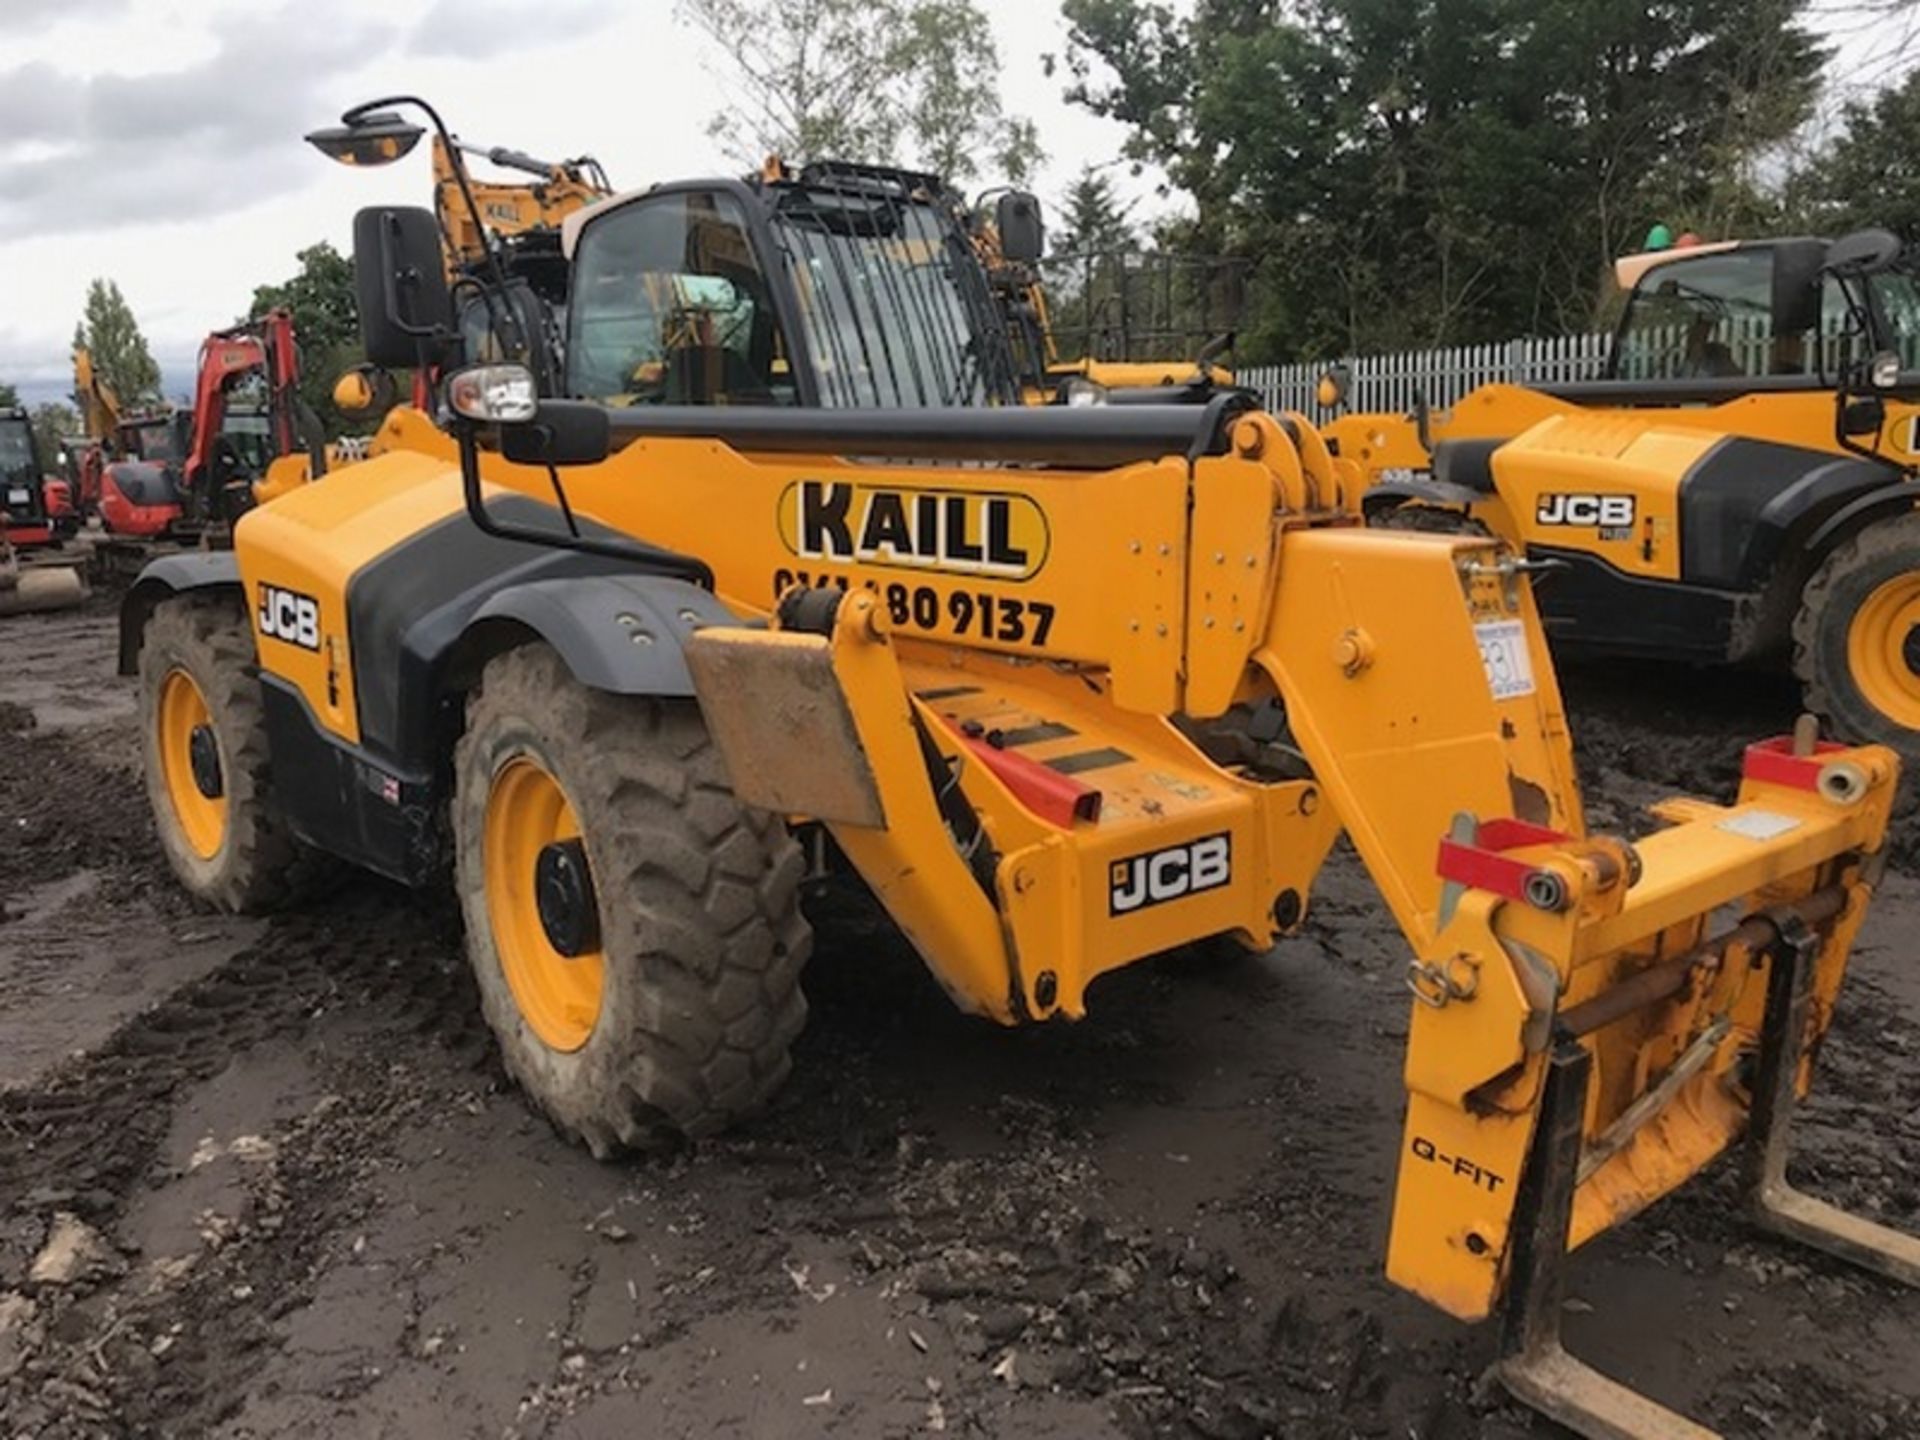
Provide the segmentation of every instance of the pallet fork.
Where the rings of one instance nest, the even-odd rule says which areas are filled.
[[[1561,1315],[1575,1189],[1582,1167],[1582,1130],[1592,1069],[1591,1055],[1563,1028],[1554,1043],[1533,1149],[1516,1204],[1516,1237],[1507,1297],[1499,1318],[1501,1350],[1493,1374],[1518,1400],[1590,1440],[1714,1440],[1716,1433],[1603,1375],[1569,1353],[1561,1341]],[[1796,1190],[1785,1176],[1791,1126],[1800,1097],[1802,1075],[1815,1056],[1807,1041],[1818,940],[1801,911],[1787,908],[1754,921],[1768,929],[1765,1012],[1753,1069],[1752,1112],[1743,1161],[1743,1181],[1753,1217],[1760,1227],[1904,1284],[1920,1287],[1920,1240],[1873,1223]]]

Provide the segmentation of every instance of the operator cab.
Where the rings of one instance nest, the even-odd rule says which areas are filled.
[[[564,393],[618,407],[686,404],[842,408],[947,407],[1020,403],[1013,359],[993,298],[957,206],[932,175],[880,167],[817,163],[793,175],[777,165],[750,179],[674,183],[619,197],[569,216],[562,232],[573,275],[566,329]]]
[[[1812,238],[1717,242],[1627,256],[1616,263],[1616,279],[1628,298],[1610,356],[1607,379],[1627,381],[1710,381],[1770,378],[1801,379],[1823,387],[1872,356],[1893,353],[1902,372],[1920,369],[1920,272],[1913,253],[1866,242],[1885,232],[1864,232],[1838,242]],[[1878,267],[1859,264],[1860,255],[1880,260]]]
[[[15,530],[36,530],[48,524],[43,478],[29,418],[23,410],[0,410],[0,521],[10,536]]]

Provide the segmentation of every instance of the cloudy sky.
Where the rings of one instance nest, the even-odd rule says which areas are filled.
[[[161,363],[169,393],[186,391],[199,338],[243,313],[255,285],[292,274],[296,250],[325,237],[346,252],[353,210],[374,202],[428,203],[426,148],[388,170],[354,173],[327,162],[299,139],[352,103],[402,89],[429,96],[465,138],[553,157],[595,153],[620,187],[735,169],[706,128],[718,101],[715,59],[696,35],[673,19],[673,0],[0,0],[0,374],[33,402],[62,396],[70,386],[68,342],[91,276],[111,276],[121,284]],[[1038,121],[1050,155],[1038,189],[1052,201],[1082,164],[1112,162],[1123,132],[1063,103],[1040,58],[1063,45],[1055,0],[979,0],[997,31],[1007,106]],[[1888,17],[1889,0],[1814,0],[1818,22],[1845,51],[1837,69],[1854,87],[1897,77],[1883,57],[1907,52],[1916,6]],[[1151,188],[1118,174],[1134,194]]]
[[[60,397],[72,386],[67,346],[92,276],[119,281],[162,366],[170,394],[187,389],[199,339],[244,312],[255,284],[287,278],[297,250],[324,237],[347,252],[353,210],[376,201],[429,202],[426,147],[390,169],[356,173],[328,163],[299,138],[354,103],[398,90],[426,95],[465,139],[551,157],[595,153],[621,189],[657,180],[736,171],[706,127],[717,101],[713,59],[702,40],[676,20],[669,0],[0,0],[6,40],[0,51],[0,379],[14,382],[30,402]],[[1122,131],[1059,102],[1060,82],[1043,77],[1040,56],[1063,45],[1056,7],[1047,0],[980,0],[996,28],[1009,107],[1040,122],[1051,156],[1040,189],[1051,198],[1084,161],[1111,160]]]

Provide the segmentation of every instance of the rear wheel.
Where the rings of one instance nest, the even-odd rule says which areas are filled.
[[[511,1073],[555,1122],[600,1155],[714,1133],[762,1105],[786,1079],[789,1047],[805,1020],[800,976],[812,935],[798,908],[801,853],[778,819],[737,803],[694,702],[615,696],[582,686],[548,646],[532,645],[492,659],[468,705],[467,730],[458,747],[454,827],[467,945],[486,1015]]]
[[[230,912],[257,913],[279,908],[316,889],[338,872],[335,863],[296,840],[274,802],[264,712],[251,631],[237,597],[183,594],[160,602],[147,622],[140,654],[141,708],[146,784],[162,849],[179,880],[195,895]]]
[[[1805,690],[1807,708],[1829,721],[1834,732],[1844,739],[1885,743],[1909,757],[1920,757],[1920,514],[1872,526],[1836,547],[1806,586],[1794,627],[1794,668]]]

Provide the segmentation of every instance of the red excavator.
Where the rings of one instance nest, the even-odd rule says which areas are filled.
[[[298,351],[291,313],[277,308],[243,324],[211,334],[200,348],[193,408],[123,417],[113,390],[95,373],[85,348],[75,350],[76,386],[92,445],[80,463],[80,506],[98,515],[108,535],[140,541],[168,539],[197,541],[210,532],[221,533],[253,502],[264,481],[278,491],[324,470],[324,451],[315,422],[300,400]]]

